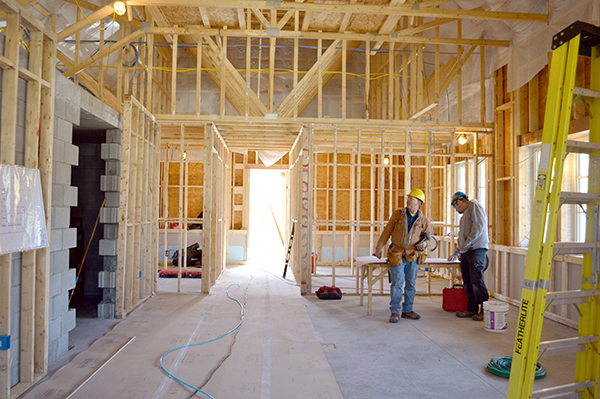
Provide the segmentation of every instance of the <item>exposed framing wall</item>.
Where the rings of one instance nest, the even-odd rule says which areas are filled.
[[[117,261],[115,317],[124,317],[140,303],[152,295],[156,291],[158,267],[158,255],[156,249],[158,245],[158,227],[159,157],[160,139],[159,130],[154,116],[132,97],[125,100],[119,202],[120,200],[119,215]]]
[[[6,35],[4,53],[0,58],[0,66],[3,70],[0,162],[11,165],[16,164],[16,145],[19,132],[17,114],[20,78],[27,82],[27,105],[25,125],[25,147],[24,166],[40,170],[43,200],[47,226],[51,225],[51,212],[54,116],[56,35],[16,2],[2,2],[0,9],[6,13]],[[24,331],[15,336],[18,345],[8,350],[0,350],[0,398],[17,397],[47,373],[48,367],[48,331],[49,319],[50,247],[21,253],[22,260],[20,290],[20,329],[13,329],[11,325],[12,289],[12,254],[0,255],[0,335],[11,337],[15,331]],[[28,66],[20,65],[21,25],[30,31]],[[11,379],[11,365],[18,361],[19,367],[18,382]]]
[[[211,287],[224,270],[226,265],[228,249],[228,232],[230,227],[232,180],[231,168],[232,160],[232,154],[214,124],[204,126],[204,148],[205,152],[204,175],[203,243],[202,264],[202,293],[209,293]]]

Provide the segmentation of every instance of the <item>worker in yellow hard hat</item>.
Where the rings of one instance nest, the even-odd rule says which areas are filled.
[[[418,259],[423,250],[428,247],[428,240],[431,233],[431,222],[424,215],[420,209],[425,200],[425,196],[422,190],[416,188],[407,193],[407,206],[394,211],[379,238],[375,250],[375,256],[382,258],[382,248],[391,240],[388,251],[388,262],[390,266],[390,278],[391,282],[390,291],[390,308],[391,314],[389,322],[397,323],[401,317],[416,320],[420,319],[420,315],[413,310],[413,306],[416,290],[415,286],[418,270]],[[404,289],[404,300],[401,307]]]

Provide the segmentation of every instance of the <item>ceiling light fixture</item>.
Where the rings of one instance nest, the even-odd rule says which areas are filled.
[[[389,156],[385,155],[387,156],[384,156],[383,161],[384,165],[386,165],[386,166],[390,164],[390,160]]]
[[[113,5],[115,13],[120,16],[123,16],[126,12],[126,6],[124,2],[122,1],[117,1]]]
[[[463,145],[467,143],[468,142],[468,138],[466,134],[464,133],[462,133],[458,138],[458,143],[461,145]]]

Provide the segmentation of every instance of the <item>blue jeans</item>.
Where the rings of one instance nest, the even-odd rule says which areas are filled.
[[[482,304],[489,299],[489,294],[483,279],[483,272],[487,250],[485,249],[477,249],[460,254],[461,270],[463,281],[463,286],[468,298],[468,310],[475,314],[483,312],[483,308]]]
[[[406,313],[412,311],[416,291],[415,284],[418,272],[418,262],[408,262],[404,261],[404,263],[396,266],[392,265],[390,267],[391,286],[390,289],[390,312],[400,314],[403,291],[403,285],[404,287],[404,300],[402,308],[402,312]]]

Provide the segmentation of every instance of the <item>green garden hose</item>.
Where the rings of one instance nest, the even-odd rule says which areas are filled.
[[[504,356],[500,357],[492,358],[488,364],[487,363],[486,369],[489,373],[505,378],[509,378],[512,361],[512,356]],[[546,369],[539,363],[537,363],[535,375],[535,379],[540,379],[546,377],[547,375]]]

